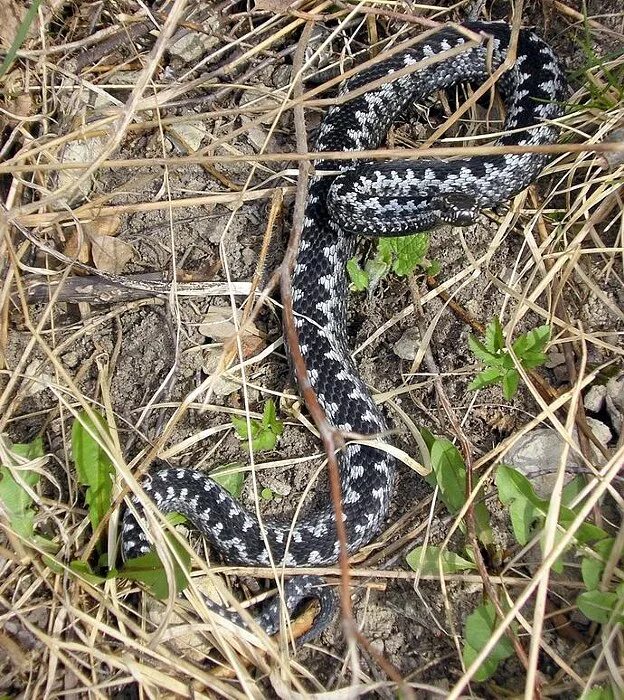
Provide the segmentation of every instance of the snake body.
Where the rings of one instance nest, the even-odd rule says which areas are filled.
[[[316,163],[317,175],[311,179],[292,286],[294,315],[300,351],[306,363],[307,377],[330,424],[343,431],[378,435],[386,431],[386,422],[357,371],[349,352],[346,329],[347,261],[354,255],[355,235],[401,235],[435,227],[441,223],[470,224],[482,208],[494,206],[519,192],[535,179],[549,159],[547,155],[524,153],[491,157],[459,158],[446,162],[430,159],[370,163],[323,160]],[[320,152],[365,150],[381,146],[394,119],[411,103],[460,82],[482,83],[504,62],[512,33],[507,24],[472,22],[460,28],[445,27],[409,49],[397,53],[350,78],[340,87],[340,104],[329,109],[321,125],[315,148]],[[149,476],[142,486],[161,511],[183,513],[231,564],[256,565],[314,566],[335,563],[339,552],[334,509],[328,499],[297,520],[268,520],[262,524],[219,485],[201,472],[187,469],[163,469]],[[530,30],[519,31],[515,62],[496,83],[506,105],[505,133],[497,144],[529,146],[556,142],[559,129],[551,121],[561,116],[567,87],[553,50]],[[350,444],[338,456],[348,552],[355,552],[377,533],[387,517],[394,482],[395,460],[388,453],[368,445]],[[331,596],[322,588],[309,592],[319,581],[313,577],[294,577],[287,582],[286,601],[291,610],[304,598],[321,596],[323,625],[331,614]],[[123,522],[122,549],[126,559],[149,551],[150,540],[129,509]],[[260,614],[259,623],[272,634],[279,627],[276,605]],[[468,43],[469,31],[483,39],[460,52],[454,50]],[[322,176],[319,171],[332,171],[332,175]],[[374,90],[364,87],[375,82]]]

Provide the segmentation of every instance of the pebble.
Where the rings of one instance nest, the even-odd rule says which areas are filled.
[[[549,498],[552,492],[563,451],[566,442],[558,432],[550,428],[540,428],[531,431],[517,440],[514,444],[503,456],[502,461],[507,464],[514,467],[524,474],[531,482],[538,496],[542,498]],[[573,450],[569,450],[567,457],[565,483],[571,480],[578,472],[586,469],[582,460]],[[600,443],[606,446],[612,438],[611,432],[607,426],[598,420],[587,418],[587,423]],[[597,466],[603,462],[605,458],[594,448],[594,458]],[[578,446],[578,441],[576,431],[574,431],[574,440]]]
[[[413,361],[416,358],[421,339],[420,334],[417,328],[413,327],[407,329],[400,338],[393,346],[394,353],[401,359]]]

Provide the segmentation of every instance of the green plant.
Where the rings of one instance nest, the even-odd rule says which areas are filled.
[[[484,338],[482,342],[472,335],[469,336],[469,346],[475,357],[487,367],[469,384],[469,389],[475,390],[500,383],[506,400],[510,400],[515,394],[519,384],[520,374],[516,366],[516,361],[526,370],[541,366],[546,360],[546,356],[543,352],[550,338],[551,330],[549,325],[543,325],[518,337],[511,346],[513,354],[507,349],[500,321],[495,317],[486,327]]]
[[[0,78],[4,76],[12,66],[18,51],[23,43],[34,20],[41,4],[41,0],[32,0],[32,1],[24,17],[18,28],[14,39],[0,67]]]
[[[385,237],[378,239],[375,256],[366,260],[363,269],[356,257],[351,258],[346,265],[353,291],[363,291],[367,289],[374,289],[382,279],[392,272],[400,277],[410,275],[417,267],[421,267],[429,274],[433,275],[439,273],[439,265],[426,260],[425,256],[429,246],[429,236],[425,233],[420,233],[409,236],[393,237]]]
[[[268,400],[264,407],[262,419],[250,419],[249,424],[246,418],[232,416],[232,422],[239,438],[244,441],[243,443],[246,449],[250,450],[250,436],[251,438],[251,446],[254,452],[259,451],[268,451],[274,449],[278,438],[283,431],[283,422],[277,419],[275,406],[273,400]]]
[[[575,530],[572,543],[565,552],[582,555],[581,572],[586,590],[579,594],[576,601],[579,610],[589,619],[600,624],[613,623],[624,623],[624,580],[619,580],[605,588],[602,580],[607,561],[616,559],[616,565],[622,557],[622,552],[614,557],[613,549],[615,541],[606,531],[589,522],[584,522]],[[525,546],[534,538],[542,541],[541,535],[551,502],[539,497],[526,477],[515,469],[501,463],[496,471],[495,484],[500,501],[507,507],[514,535],[519,545]],[[448,440],[436,438],[424,429],[420,431],[429,452],[432,469],[428,482],[438,487],[440,497],[451,514],[458,515],[466,501],[466,468],[460,453]],[[473,554],[469,546],[457,552],[435,546],[418,546],[407,555],[407,564],[420,574],[443,575],[477,570]],[[469,615],[465,623],[463,660],[466,665],[471,664],[492,636],[498,624],[493,604],[486,600]],[[582,490],[582,479],[578,477],[566,485],[562,493],[562,501],[558,514],[558,537],[564,537],[578,513],[571,505]],[[490,551],[495,560],[501,557],[496,551],[488,511],[478,493],[473,503],[476,534],[480,544]],[[475,680],[483,681],[492,676],[502,661],[513,654],[513,646],[510,640],[502,637],[475,673]],[[551,568],[560,573],[564,571],[565,562],[561,557]],[[586,697],[603,698],[599,694]],[[460,522],[460,529],[464,530],[464,524]]]
[[[36,514],[35,502],[30,491],[35,488],[39,481],[41,475],[33,469],[29,469],[26,465],[38,461],[44,457],[43,440],[39,437],[29,443],[15,444],[9,444],[5,452],[7,463],[0,466],[0,504],[7,520],[13,531],[26,542],[50,552],[55,552],[58,548],[54,542],[36,532],[35,522]]]

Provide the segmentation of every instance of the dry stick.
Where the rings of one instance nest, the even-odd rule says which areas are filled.
[[[59,285],[61,289],[55,296],[56,302],[106,304],[117,303],[163,295],[161,290],[150,290],[144,287],[153,282],[160,284],[164,283],[172,284],[172,275],[170,271],[163,272],[141,273],[123,277],[131,282],[129,286],[117,280],[110,281],[98,275],[72,276],[62,281],[50,280],[44,275],[26,277],[23,291],[26,303],[31,304],[49,301]],[[175,276],[177,281],[188,283],[202,283],[202,292],[209,296],[220,296],[230,293],[231,287],[226,282],[212,282],[211,278],[195,271],[177,270]],[[239,295],[247,295],[249,291],[249,284],[245,282],[243,288],[237,290]],[[131,287],[133,279],[143,286],[139,289]],[[17,296],[15,292],[11,297],[12,303],[17,303]]]
[[[624,142],[601,142],[597,143],[565,143],[545,145],[513,145],[441,146],[429,148],[399,148],[387,149],[381,148],[357,151],[338,151],[298,153],[278,152],[257,154],[217,155],[200,154],[189,156],[119,159],[104,159],[98,167],[115,169],[151,166],[184,167],[189,165],[211,163],[219,164],[296,161],[310,161],[321,159],[336,161],[359,160],[416,160],[422,158],[443,158],[456,157],[537,154],[557,156],[584,153],[624,153]],[[43,172],[71,170],[83,170],[92,164],[86,161],[77,162],[38,164],[0,164],[0,174],[20,174],[37,171]],[[338,98],[334,99],[315,100],[311,103],[303,101],[293,104],[293,109],[297,106],[309,107],[314,106],[324,107],[345,104],[348,100]],[[88,205],[83,205],[74,211],[68,212],[57,220],[73,219],[76,212],[82,212]],[[12,218],[30,222],[33,214],[17,212]],[[89,131],[83,138],[89,138],[95,134]],[[355,96],[355,90],[348,94]]]
[[[293,371],[301,394],[319,432],[327,457],[331,498],[335,513],[336,531],[340,546],[339,559],[341,574],[340,596],[344,630],[348,643],[353,644],[355,627],[351,604],[349,566],[345,528],[343,518],[341,492],[336,453],[338,447],[344,446],[344,438],[327,420],[325,413],[309,380],[305,361],[300,348],[294,317],[292,290],[292,276],[295,267],[303,224],[311,164],[308,160],[303,160],[300,165],[293,216],[292,232],[281,270],[281,293],[283,308],[283,332],[289,351]],[[308,153],[304,109],[298,105],[294,110],[295,127],[297,148],[300,153]],[[295,97],[302,93],[300,71],[303,64],[304,51],[313,25],[307,22],[294,62],[297,78],[294,85]]]
[[[454,433],[460,442],[466,465],[467,478],[466,487],[466,496],[470,501],[466,513],[466,519],[467,531],[474,557],[486,594],[493,604],[500,619],[504,619],[504,613],[482,557],[476,532],[476,524],[472,494],[472,447],[461,426],[457,420],[453,409],[444,390],[440,377],[440,373],[430,348],[427,347],[424,354],[424,362],[432,377],[437,399],[449,421]],[[426,330],[424,326],[420,296],[416,281],[412,276],[410,280],[410,289],[414,306],[414,312],[421,337],[426,337]],[[518,638],[512,630],[508,629],[506,633],[514,646],[516,653],[526,669],[528,669],[528,657]],[[535,687],[536,698],[540,697],[539,688]]]

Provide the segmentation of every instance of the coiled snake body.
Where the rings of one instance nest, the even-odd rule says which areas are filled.
[[[548,160],[546,155],[523,153],[519,155],[484,156],[441,161],[430,159],[370,163],[339,161],[317,161],[316,170],[341,171],[338,175],[315,177],[311,180],[293,282],[293,306],[300,350],[306,365],[308,378],[330,423],[341,430],[365,434],[382,434],[386,429],[385,419],[358,374],[348,350],[346,328],[347,262],[354,252],[355,235],[401,235],[435,227],[441,223],[472,223],[481,208],[494,206],[522,190],[535,179]],[[411,103],[459,82],[482,83],[504,62],[512,33],[506,23],[465,23],[464,29],[482,35],[482,42],[455,53],[451,50],[469,42],[468,32],[448,27],[436,32],[412,48],[387,58],[345,82],[339,91],[342,97],[377,80],[378,86],[330,109],[321,124],[316,147],[320,152],[374,149],[381,145],[395,117]],[[230,563],[249,565],[315,566],[336,562],[339,552],[333,507],[328,500],[296,521],[267,521],[262,525],[220,486],[198,470],[164,469],[148,477],[142,486],[162,512],[182,512]],[[496,83],[506,105],[505,134],[496,143],[526,146],[548,144],[557,140],[558,128],[550,122],[561,115],[566,86],[558,61],[550,48],[531,31],[519,31],[515,63]],[[366,445],[348,445],[339,457],[343,511],[349,552],[353,552],[372,539],[385,521],[393,488],[395,463],[387,453]],[[296,577],[287,582],[286,601],[291,610],[305,597],[320,597],[323,612],[313,633],[325,624],[332,609],[329,593],[321,587],[311,595],[310,589],[319,582],[312,577]],[[124,558],[134,557],[149,551],[149,540],[132,513],[127,510],[122,533]],[[275,604],[259,615],[259,623],[271,634],[279,628],[277,608]],[[379,79],[395,73],[400,77],[379,84]],[[238,616],[223,613],[239,622]],[[452,52],[439,60],[440,53]]]

